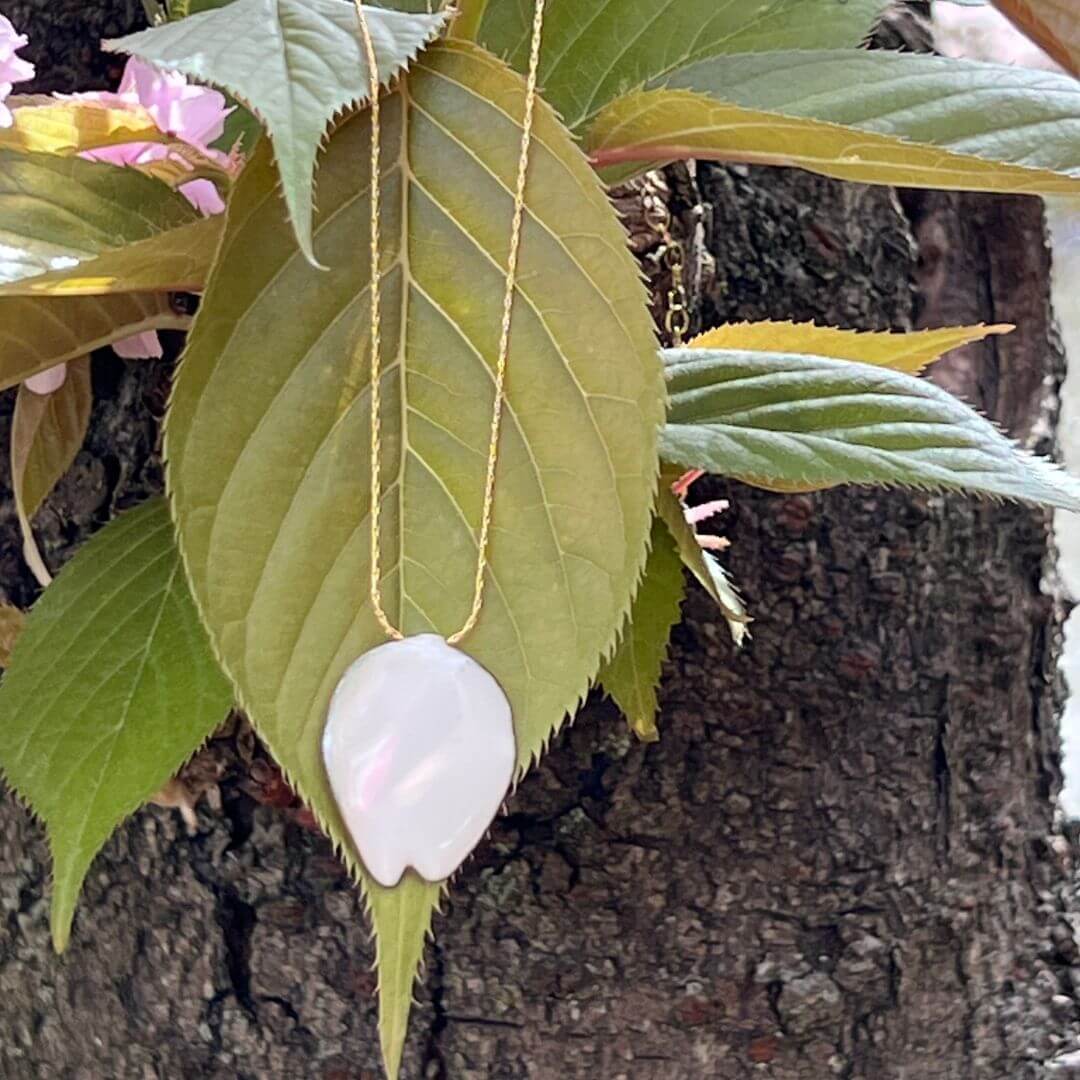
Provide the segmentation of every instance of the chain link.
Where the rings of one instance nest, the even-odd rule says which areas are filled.
[[[494,501],[505,385],[525,207],[527,182],[538,89],[539,62],[546,0],[535,0],[529,65],[521,126],[521,136],[502,311],[500,340],[495,367],[495,384],[481,521],[478,536],[473,598],[469,613],[460,629],[445,639],[452,645],[461,641],[477,625],[483,604]],[[381,474],[380,361],[381,337],[380,262],[381,250],[380,161],[381,139],[380,82],[373,38],[360,0],[354,0],[369,77],[371,138],[370,143],[370,244],[371,275],[370,294],[371,401],[370,446],[370,565],[369,594],[375,617],[386,636],[398,641],[404,637],[403,631],[392,623],[381,601]]]
[[[663,325],[672,346],[682,345],[690,329],[691,323],[686,282],[686,260],[684,247],[671,233],[672,217],[666,202],[655,192],[647,190],[643,201],[645,221],[660,239],[661,245],[653,256],[658,265],[666,270],[670,278],[670,287],[667,291]]]

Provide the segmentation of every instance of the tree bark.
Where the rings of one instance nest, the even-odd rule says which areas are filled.
[[[715,607],[692,587],[664,682],[660,743],[637,745],[610,704],[593,699],[526,782],[453,887],[431,949],[402,1074],[423,1077],[826,1080],[1020,1080],[1080,1075],[1046,1063],[1076,1040],[1073,846],[1054,828],[1053,801],[1059,784],[1054,665],[1062,610],[1040,587],[1051,550],[1046,513],[947,496],[851,489],[782,497],[711,479],[701,493],[732,500],[719,528],[733,543],[727,562],[755,617],[752,642],[735,652]],[[317,1077],[327,1080],[378,1076],[375,982],[361,902],[324,840],[293,810],[274,809],[273,777],[245,729],[232,726],[195,765],[214,785],[190,836],[176,812],[150,807],[119,831],[91,870],[67,955],[53,956],[47,935],[48,855],[41,830],[10,796],[0,801],[0,1075],[15,1078]],[[1021,332],[956,354],[938,376],[1030,441],[1047,441],[1060,358],[1053,345],[1040,205],[1028,199],[897,194],[788,172],[704,166],[669,173],[677,227],[692,253],[697,323],[787,317],[864,328],[1023,319]],[[170,364],[123,364],[96,356],[94,430],[73,471],[49,501],[39,532],[52,565],[113,512],[161,487],[156,435]],[[21,564],[9,491],[0,507],[0,573],[9,598],[27,604],[34,592]],[[39,41],[57,30],[53,11],[16,3],[9,14]],[[621,204],[642,254],[651,245],[628,196]],[[5,446],[12,402],[4,396],[0,424]],[[124,5],[95,4],[114,20]]]

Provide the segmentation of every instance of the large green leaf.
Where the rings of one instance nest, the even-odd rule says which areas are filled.
[[[645,570],[617,648],[601,669],[598,681],[624,714],[633,730],[644,741],[655,741],[658,737],[656,715],[658,710],[657,689],[672,627],[678,622],[684,591],[682,562],[673,537],[665,524],[658,518],[653,521],[650,552]]]
[[[90,863],[118,823],[156,792],[224,717],[231,703],[230,691],[214,659],[185,582],[165,501],[159,498],[111,522],[78,552],[32,609],[0,686],[0,766],[9,781],[47,826],[54,863],[51,921],[54,943],[61,950],[66,943],[79,890]]]
[[[25,153],[0,149],[0,284],[72,265],[107,250],[150,237],[197,219],[198,214],[183,197],[164,184],[131,169],[69,157]]]
[[[384,639],[368,604],[368,192],[369,112],[347,120],[331,138],[322,166],[314,251],[331,272],[314,271],[293,244],[267,147],[259,149],[236,186],[222,247],[178,377],[167,425],[168,476],[188,574],[219,654],[258,730],[356,872],[360,863],[332,797],[321,760],[320,738],[330,694],[348,663]],[[663,409],[662,384],[639,273],[596,177],[546,105],[539,107],[533,144],[485,604],[479,624],[462,645],[497,678],[512,702],[521,770],[536,757],[588,686],[625,617],[645,555]],[[519,142],[524,82],[487,53],[460,43],[429,49],[384,106],[383,591],[389,613],[407,633],[456,631],[470,608]],[[384,1055],[394,1072],[410,1000],[408,991],[437,889],[410,875],[393,891],[366,883],[378,935]]]
[[[616,104],[599,120],[589,139],[601,163],[701,155],[762,163],[798,165],[844,179],[925,186],[1036,192],[1074,191],[1080,183],[1080,82],[1063,75],[998,65],[878,51],[831,50],[731,56],[688,66],[663,81],[667,89],[643,93]],[[681,145],[686,154],[657,153],[657,148]]]
[[[863,39],[886,4],[881,0],[612,0],[548,0],[540,76],[545,97],[573,130],[583,125],[612,98],[683,66],[719,54],[798,48],[852,47]],[[476,40],[520,70],[527,69],[533,5],[523,0],[489,0]]]
[[[1048,462],[1018,450],[992,424],[953,396],[928,381],[879,367],[808,355],[704,349],[679,349],[665,351],[670,399],[669,421],[661,438],[661,456],[684,467],[698,467],[768,487],[823,487],[842,483],[904,485],[927,489],[960,489],[1080,511],[1080,483]]]
[[[121,293],[100,296],[0,296],[0,391],[61,362],[69,361],[143,331],[162,329],[187,329],[191,318],[174,310],[167,293]]]
[[[129,53],[164,69],[179,71],[199,81],[212,84],[234,95],[263,120],[273,143],[287,205],[303,252],[314,260],[311,242],[313,189],[316,156],[331,120],[348,107],[364,102],[369,96],[369,70],[359,31],[356,7],[350,0],[233,0],[231,4],[102,44],[105,49]],[[446,14],[407,14],[372,8],[366,10],[381,81],[388,83],[445,24]]]
[[[0,285],[0,296],[65,296],[139,292],[202,291],[225,224],[220,216],[200,219],[119,248],[107,250],[70,268],[59,269]]]

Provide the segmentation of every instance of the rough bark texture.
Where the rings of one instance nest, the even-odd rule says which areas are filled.
[[[609,704],[592,702],[530,778],[456,884],[437,929],[406,1058],[407,1077],[774,1078],[781,1080],[1003,1080],[1072,1075],[1044,1064],[1075,1038],[1069,844],[1052,827],[1058,772],[1052,667],[1060,613],[1039,587],[1049,548],[1046,514],[949,497],[856,491],[782,497],[714,481],[703,493],[732,499],[721,530],[734,542],[728,562],[756,617],[753,642],[736,654],[707,598],[692,590],[664,685],[661,743],[636,745]],[[373,955],[358,899],[322,837],[250,796],[265,770],[245,735],[223,735],[210,756],[224,775],[190,836],[175,812],[150,808],[121,830],[92,869],[67,956],[53,957],[47,935],[48,856],[41,831],[9,796],[0,801],[0,1075],[6,1078],[377,1077]],[[1058,369],[1048,319],[1041,213],[1034,202],[977,197],[911,196],[831,183],[801,174],[703,166],[671,173],[676,221],[692,250],[699,321],[793,317],[868,328],[1024,318],[1024,334],[965,351],[944,374],[1022,433],[1046,429],[1046,382]],[[122,365],[96,359],[98,401],[90,443],[42,518],[42,544],[52,563],[112,512],[160,484],[153,439],[169,365]],[[0,511],[0,573],[13,600],[31,599],[7,492]],[[8,5],[38,39],[56,31],[54,5]]]

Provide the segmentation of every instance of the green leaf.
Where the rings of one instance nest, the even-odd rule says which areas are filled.
[[[851,360],[915,374],[951,350],[985,339],[989,336],[1009,333],[1015,328],[1008,324],[954,327],[906,332],[860,331],[818,326],[812,323],[762,321],[726,324],[702,334],[687,344],[691,348],[735,349],[810,354]]]
[[[70,268],[60,269],[0,285],[0,296],[65,296],[144,292],[201,292],[204,286],[224,227],[223,217],[215,216],[198,220],[119,248],[105,251]]]
[[[199,216],[183,197],[159,181],[131,169],[69,157],[25,153],[0,149],[0,284],[69,266],[110,249],[153,236],[172,228],[195,221]]]
[[[878,51],[831,50],[731,56],[686,67],[665,80],[666,90],[639,93],[610,107],[589,134],[589,145],[598,166],[696,155],[763,164],[796,165],[842,179],[929,187],[1038,193],[1071,192],[1080,187],[1080,83],[1064,75],[998,65]],[[607,179],[625,177],[626,168]]]
[[[671,629],[679,620],[684,588],[682,562],[673,537],[664,523],[658,518],[653,521],[650,552],[641,581],[615,653],[602,667],[598,680],[626,717],[634,733],[643,741],[655,741],[658,737],[656,718],[658,709],[657,690],[663,663],[667,655]]]
[[[883,368],[817,356],[725,350],[678,349],[665,351],[670,399],[669,421],[661,438],[661,453],[665,460],[767,486],[825,487],[842,483],[904,485],[926,489],[958,489],[1080,511],[1080,483],[1048,462],[1022,452],[974,410],[930,382]]]
[[[157,499],[110,522],[81,549],[31,610],[0,687],[0,767],[14,788],[46,825],[54,861],[51,922],[56,949],[65,948],[78,892],[91,861],[117,825],[157,790],[223,719],[231,704],[231,693],[213,657],[184,580],[165,501]]]
[[[609,100],[695,61],[723,54],[796,48],[854,47],[865,37],[886,5],[880,0],[690,0],[548,0],[539,82],[546,98],[572,130],[584,126]],[[523,72],[527,69],[533,5],[515,0],[490,0],[476,40]]]
[[[106,50],[127,52],[161,68],[179,71],[196,80],[214,85],[235,96],[262,119],[272,140],[287,206],[303,253],[312,261],[312,209],[316,155],[332,119],[344,110],[368,100],[369,74],[354,3],[344,0],[235,0],[225,6],[102,44]],[[387,84],[446,25],[446,14],[412,15],[372,8],[366,10],[381,80]]]
[[[1080,22],[1074,0],[995,0],[995,6],[1003,13],[1023,32],[1059,64],[1074,75],[1080,75]]]
[[[357,874],[360,865],[328,786],[319,746],[329,695],[349,662],[384,640],[368,603],[368,192],[369,115],[366,111],[342,123],[329,143],[321,169],[315,251],[331,273],[315,272],[292,243],[267,146],[259,149],[236,185],[221,249],[177,379],[166,433],[168,477],[193,590],[221,656],[258,731]],[[623,622],[646,554],[663,406],[662,385],[641,280],[616,217],[587,163],[546,105],[537,110],[496,491],[488,585],[480,623],[462,646],[497,678],[512,703],[521,771],[535,758],[584,694]],[[455,43],[427,50],[383,108],[383,594],[390,616],[409,633],[456,631],[470,610],[483,489],[524,92],[523,80],[476,47]],[[391,1065],[399,1054],[414,967],[437,891],[408,874],[399,897],[366,882],[379,940],[383,1046]]]
[[[101,296],[48,296],[42,297],[0,296],[0,390],[8,388],[59,363],[82,357],[95,350],[146,330],[187,329],[191,317],[176,313],[166,293],[121,293]]]
[[[725,618],[735,645],[741,646],[748,634],[750,620],[741,597],[716,557],[702,548],[698,541],[695,527],[686,520],[682,501],[672,492],[669,481],[677,478],[678,469],[673,471],[668,467],[662,472],[662,480],[657,502],[657,514],[667,527],[675,542],[681,560],[717,604]]]

